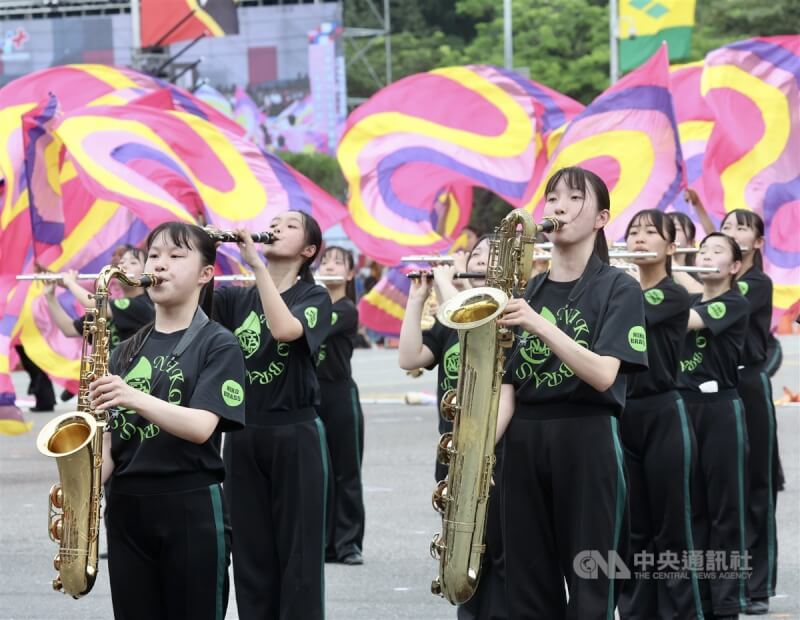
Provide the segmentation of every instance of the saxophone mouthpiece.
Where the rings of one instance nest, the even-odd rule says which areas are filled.
[[[543,232],[547,233],[552,232],[559,230],[564,223],[556,218],[545,218],[541,223],[537,225],[539,232]]]
[[[154,274],[143,273],[140,277],[140,286],[145,288],[157,286],[160,284],[161,280],[159,277]]]

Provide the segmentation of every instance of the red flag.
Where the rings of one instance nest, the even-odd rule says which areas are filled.
[[[238,33],[239,29],[235,0],[207,0],[203,3],[196,0],[141,0],[141,47],[161,46],[185,40],[192,40],[200,36],[218,37]]]

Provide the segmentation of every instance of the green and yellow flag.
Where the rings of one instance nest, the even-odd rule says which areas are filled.
[[[619,19],[618,26],[620,41],[619,55],[621,72],[626,72],[641,65],[656,52],[663,41],[668,43],[670,60],[678,60],[687,58],[689,54],[692,28],[694,26],[695,0],[619,0]]]

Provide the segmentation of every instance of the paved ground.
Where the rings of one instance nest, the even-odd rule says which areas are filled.
[[[430,507],[436,436],[436,413],[433,406],[412,407],[394,402],[408,390],[434,392],[433,373],[412,381],[397,369],[394,350],[357,351],[354,366],[365,404],[366,430],[364,473],[367,525],[363,567],[326,566],[328,620],[425,619],[454,619],[454,608],[429,594],[429,584],[436,571],[436,563],[427,556],[431,534],[438,530],[437,518]],[[77,602],[51,591],[49,583],[53,576],[51,561],[56,546],[46,536],[46,494],[56,475],[55,464],[35,451],[35,435],[51,414],[28,414],[35,424],[32,433],[15,437],[0,437],[0,619],[110,619],[112,613],[105,565],[91,594]],[[773,600],[770,618],[800,618],[800,480],[800,407],[781,407],[778,412],[779,433],[788,489],[780,495],[778,507],[779,570],[778,597]],[[800,382],[800,337],[784,340],[785,363],[774,383],[777,392],[786,384],[796,390]],[[13,377],[19,394],[25,394],[26,376],[20,374]],[[228,618],[238,618],[232,598]]]

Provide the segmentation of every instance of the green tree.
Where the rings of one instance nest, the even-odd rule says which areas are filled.
[[[337,161],[334,157],[319,153],[302,153],[280,152],[278,154],[284,161],[334,197],[341,201],[346,200],[347,190],[347,185]]]

